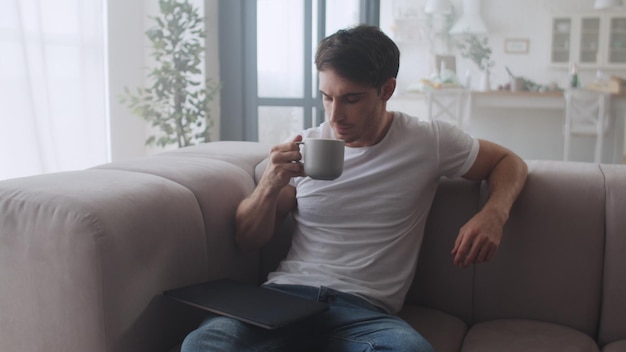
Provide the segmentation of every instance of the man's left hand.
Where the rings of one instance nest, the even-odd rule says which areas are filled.
[[[453,263],[462,268],[466,268],[472,264],[490,261],[494,256],[500,244],[503,231],[503,222],[496,213],[483,210],[470,219],[460,230],[451,253],[454,257]]]

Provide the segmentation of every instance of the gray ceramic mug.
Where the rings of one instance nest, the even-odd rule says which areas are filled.
[[[345,144],[343,140],[314,138],[307,138],[302,142],[297,143],[303,146],[303,161],[305,174],[313,179],[322,180],[333,180],[339,177],[343,173],[344,153]]]

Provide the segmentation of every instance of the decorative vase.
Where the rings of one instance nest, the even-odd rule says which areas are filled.
[[[480,91],[489,91],[490,89],[490,75],[489,70],[484,70],[483,72],[482,70],[480,85]]]

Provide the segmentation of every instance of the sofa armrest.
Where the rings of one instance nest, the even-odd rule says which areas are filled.
[[[9,180],[0,183],[0,310],[0,351],[113,351],[166,350],[165,346],[172,346],[184,336],[184,319],[180,309],[160,296],[162,290],[206,279],[208,266],[203,218],[196,197],[185,187],[159,176],[116,170],[89,170]]]

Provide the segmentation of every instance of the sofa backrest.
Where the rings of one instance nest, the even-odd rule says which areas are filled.
[[[514,206],[504,230],[502,243],[493,261],[463,270],[454,267],[449,254],[460,223],[474,204],[484,203],[487,196],[485,185],[479,190],[464,180],[449,180],[442,182],[430,213],[414,283],[407,297],[407,303],[423,305],[442,310],[460,317],[469,325],[484,321],[501,318],[533,319],[561,324],[580,330],[597,339],[601,345],[626,337],[626,255],[626,166],[546,161],[530,161],[529,166],[529,177],[524,189]],[[452,204],[455,212],[449,211]]]
[[[582,331],[591,336],[596,336],[600,309],[604,252],[604,235],[605,193],[603,176],[596,164],[553,162],[534,162],[529,164],[529,175],[525,188],[511,212],[509,221],[505,228],[504,239],[494,262],[474,267],[474,320],[478,322],[488,320],[507,317],[534,319],[565,325]]]
[[[480,209],[480,200],[481,184],[477,182],[471,182],[461,179],[442,179],[436,194],[427,220],[424,237],[415,275],[413,282],[405,300],[407,304],[425,305],[454,315],[469,323],[473,318],[473,267],[463,270],[453,265],[451,251],[454,245],[460,227],[472,217]]]

